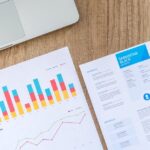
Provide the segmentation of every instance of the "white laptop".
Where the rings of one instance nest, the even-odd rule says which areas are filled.
[[[61,28],[72,24],[78,21],[79,20],[79,16],[74,0],[0,0],[0,50],[10,47],[14,45],[33,38],[47,33]]]

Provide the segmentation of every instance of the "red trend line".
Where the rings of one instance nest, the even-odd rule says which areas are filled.
[[[60,125],[56,130],[52,137],[48,139],[44,139],[44,138],[39,141],[38,143],[34,143],[30,141],[27,141],[20,146],[19,149],[19,150],[23,150],[22,149],[25,145],[30,144],[36,146],[40,145],[41,143],[45,141],[49,141],[50,142],[54,140],[59,132],[63,125],[68,124],[74,124],[78,125],[82,124],[83,121],[86,115],[85,113],[79,122],[66,122],[62,121]]]

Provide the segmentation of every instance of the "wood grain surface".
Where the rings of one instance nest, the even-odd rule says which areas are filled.
[[[76,0],[77,6],[79,10],[80,16],[80,21],[74,25],[37,38],[26,42],[8,49],[0,52],[0,69],[32,58],[49,52],[62,47],[67,46],[69,47],[83,88],[96,125],[98,131],[104,147],[104,149],[107,149],[104,141],[98,124],[84,83],[78,65],[112,53],[143,42],[150,40],[150,0]]]

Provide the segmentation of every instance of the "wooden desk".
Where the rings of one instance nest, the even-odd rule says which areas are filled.
[[[80,80],[84,89],[85,94],[89,105],[93,114],[94,119],[101,138],[104,146],[106,150],[105,144],[102,138],[102,134],[100,133],[100,129],[97,123],[96,118],[83,81],[78,65],[86,62],[106,55],[148,40],[150,39],[150,0],[77,0],[77,5],[79,9],[80,15],[80,20],[77,24],[55,32],[46,35],[32,40],[16,46],[7,50],[0,52],[0,66],[1,68],[9,66],[32,58],[46,53],[51,51],[65,46],[69,46]]]

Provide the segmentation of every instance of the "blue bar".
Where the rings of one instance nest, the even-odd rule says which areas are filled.
[[[37,91],[38,95],[42,94],[42,90],[40,85],[38,79],[34,79],[33,81]]]
[[[3,91],[5,92],[9,91],[8,90],[7,86],[3,86],[5,87],[2,87]]]
[[[74,88],[74,84],[72,83],[70,84],[69,85],[70,90],[71,89]]]
[[[120,68],[123,68],[136,64],[146,60],[150,59],[150,57],[148,51],[148,50],[145,44],[143,45],[141,45],[134,48],[129,49],[125,51],[121,52],[117,54],[116,53],[116,57],[118,61]]]
[[[63,78],[61,74],[59,74],[58,73],[57,78],[59,82],[60,83],[64,82]]]
[[[6,108],[4,102],[2,101],[0,101],[0,107],[2,111],[2,113],[6,112]]]
[[[33,93],[33,89],[31,84],[30,84],[26,86],[28,87],[27,88],[30,94]]]
[[[18,96],[17,90],[12,90],[13,97],[14,96]]]
[[[48,96],[52,96],[50,89],[48,88],[49,89],[45,89],[46,95]]]

